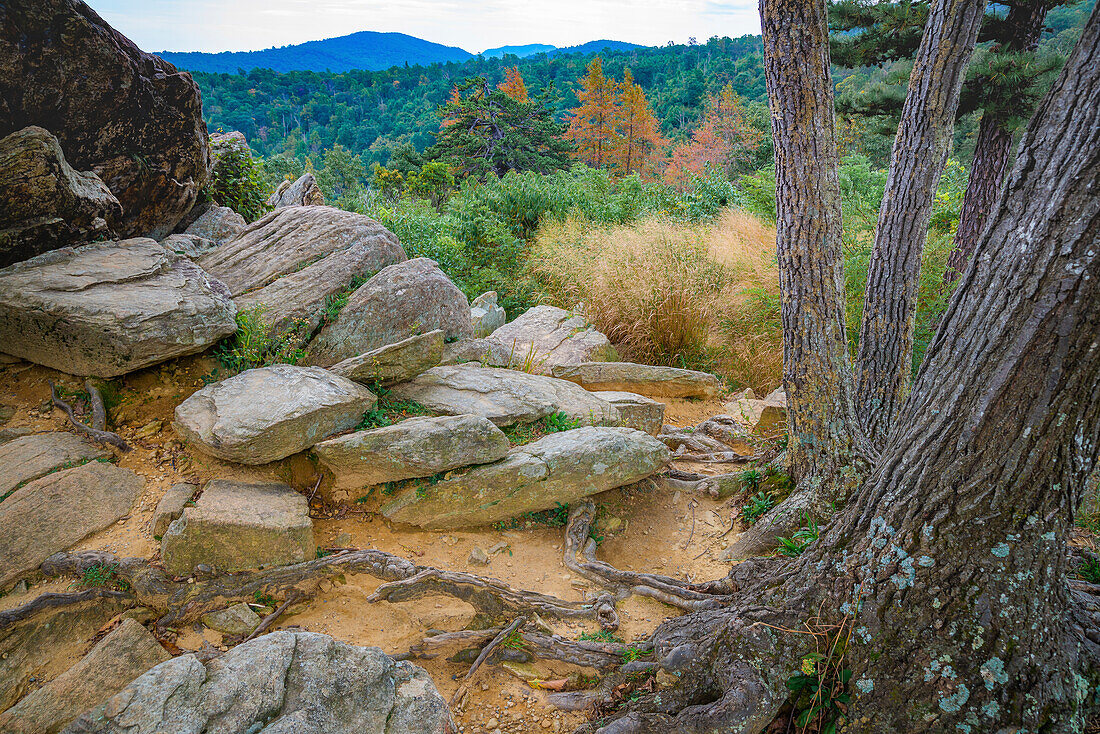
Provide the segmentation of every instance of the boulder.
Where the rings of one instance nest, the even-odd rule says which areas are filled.
[[[178,483],[172,485],[158,503],[155,509],[151,528],[154,538],[160,538],[164,535],[171,523],[180,517],[187,504],[198,489],[197,485],[188,483]]]
[[[625,391],[653,397],[676,398],[713,398],[721,392],[722,384],[714,374],[671,367],[639,364],[627,362],[584,362],[579,364],[561,364],[551,367],[551,374],[556,377],[574,382],[589,390],[596,391]]]
[[[190,234],[172,234],[159,242],[165,249],[194,260],[216,248],[219,244],[213,240]]]
[[[475,298],[471,305],[471,320],[475,337],[486,337],[505,324],[506,320],[505,310],[497,304],[497,292],[489,291]]]
[[[108,223],[119,220],[122,212],[119,202],[94,172],[77,172],[67,162],[56,138],[49,131],[37,126],[30,126],[0,138],[0,268],[53,249],[110,235]]]
[[[451,341],[472,335],[469,306],[465,296],[438,267],[434,261],[426,258],[417,258],[385,267],[353,293],[335,321],[326,325],[310,344],[309,357],[316,364],[329,365],[415,335],[438,329],[444,331],[444,340]]]
[[[747,396],[736,398],[726,403],[723,407],[740,424],[752,430],[754,434],[771,439],[780,436],[786,429],[786,401],[785,392],[780,388],[775,390],[762,400]]]
[[[52,432],[25,436],[0,444],[0,499],[23,483],[39,478],[59,468],[65,468],[96,459],[111,457],[111,452],[72,433],[64,432]]]
[[[644,396],[629,392],[619,391],[594,391],[593,394],[609,403],[616,408],[620,417],[620,425],[640,430],[655,436],[659,434],[663,425],[666,408],[665,404]]]
[[[266,202],[269,207],[275,209],[298,206],[325,205],[323,194],[317,185],[313,174],[307,172],[292,182],[286,180],[280,183],[275,191]]]
[[[410,418],[393,425],[349,434],[318,443],[312,448],[320,462],[335,475],[335,491],[363,488],[373,485],[419,477],[426,477],[461,467],[497,461],[507,455],[510,445],[504,433],[486,418],[472,415],[461,415],[430,418]]]
[[[215,206],[208,209],[185,229],[184,234],[197,236],[220,243],[237,235],[246,227],[245,219],[231,208],[222,206]]]
[[[8,734],[56,734],[83,712],[114,695],[138,676],[172,657],[145,627],[132,619],[125,619],[67,671],[22,699],[17,704],[0,715],[0,730]]]
[[[330,436],[353,428],[376,402],[375,396],[363,386],[319,368],[280,364],[248,370],[228,379],[205,386],[176,407],[173,426],[180,437],[199,450],[222,459],[247,464],[262,464],[281,459],[303,450]]]
[[[406,260],[406,256],[396,237],[376,221],[363,215],[323,206],[279,208],[248,226],[236,236],[200,258],[197,264],[227,285],[239,309],[259,309],[268,325],[281,331],[299,329],[303,334],[312,333],[325,315],[327,305],[357,282],[362,282],[386,266]]]
[[[111,378],[179,356],[201,352],[236,330],[235,309],[226,289],[189,260],[171,252],[152,240],[141,238],[118,242],[109,241],[55,250],[0,270],[0,334],[4,335],[5,352],[73,374]]]
[[[386,386],[410,380],[426,370],[439,365],[444,349],[444,333],[441,329],[425,333],[341,361],[329,368],[330,372],[366,385],[380,384]]]
[[[212,629],[231,635],[246,636],[256,629],[263,620],[246,603],[239,603],[225,609],[204,614],[201,618],[203,624]]]
[[[108,701],[82,715],[66,730],[66,734],[158,734],[170,732],[216,732],[220,734],[254,734],[258,732],[300,732],[313,734],[442,734],[456,730],[447,705],[424,670],[408,662],[397,662],[375,647],[357,647],[318,633],[277,631],[237,646],[221,656],[202,662],[195,654],[182,655],[149,670]]]
[[[393,386],[391,392],[395,397],[416,401],[433,412],[454,415],[470,414],[484,416],[500,427],[518,423],[529,423],[556,412],[563,412],[571,419],[594,425],[618,423],[619,415],[612,405],[569,381],[502,368],[485,367],[477,363],[439,366],[426,371],[411,381]]]
[[[170,525],[161,542],[161,555],[168,573],[177,576],[189,576],[197,565],[204,564],[225,572],[296,563],[315,558],[315,548],[307,498],[285,484],[253,484],[223,480],[210,480],[193,506],[185,508],[181,517]]]
[[[113,227],[121,236],[145,235],[159,240],[170,233],[190,209],[210,176],[211,156],[199,89],[190,76],[159,57],[143,52],[80,0],[44,0],[33,2],[7,3],[0,21],[0,122],[0,137],[33,124],[43,126],[56,136],[71,167],[81,171],[93,170],[120,202],[123,212]]]
[[[67,549],[94,533],[108,527],[128,513],[144,485],[144,480],[133,472],[110,464],[94,461],[80,466],[48,474],[21,487],[0,504],[0,589],[36,568],[53,553]]]
[[[644,432],[622,427],[587,427],[550,434],[532,443],[514,448],[503,461],[476,467],[458,476],[408,489],[395,500],[382,508],[382,513],[391,520],[436,530],[484,525],[525,513],[555,507],[557,503],[568,504],[584,497],[638,481],[657,472],[669,461],[670,455],[664,444]]]
[[[526,371],[550,374],[553,366],[615,360],[618,356],[607,337],[593,328],[580,316],[552,306],[540,305],[529,310],[514,320],[498,328],[485,338],[481,355],[477,358],[489,365],[522,368]]]

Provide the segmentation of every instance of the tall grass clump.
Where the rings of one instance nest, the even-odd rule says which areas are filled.
[[[779,383],[781,368],[781,339],[778,327],[778,281],[774,253],[774,230],[746,212],[726,209],[713,223],[677,222],[664,217],[648,217],[628,225],[600,225],[578,215],[545,222],[535,238],[527,262],[528,283],[543,301],[567,308],[580,308],[593,325],[608,336],[626,360],[710,370],[724,376],[730,384],[768,391]]]

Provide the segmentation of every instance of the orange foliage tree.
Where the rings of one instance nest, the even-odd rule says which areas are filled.
[[[600,57],[596,57],[588,66],[585,76],[581,78],[577,95],[580,105],[573,109],[565,137],[574,143],[574,157],[592,167],[603,168],[613,164],[616,149],[620,141],[618,126],[618,84],[604,76]]]
[[[458,105],[462,102],[462,97],[457,85],[452,87],[452,91],[447,104],[443,107],[449,106],[456,109]],[[454,125],[457,121],[457,117],[452,114],[443,117],[441,121],[441,130]]]
[[[517,102],[526,103],[530,101],[527,89],[523,78],[517,66],[514,66],[505,70],[505,79],[502,83],[498,85],[498,89],[513,99]]]
[[[740,98],[733,90],[731,85],[727,84],[720,93],[709,98],[706,105],[702,124],[693,133],[689,140],[678,145],[673,149],[664,176],[666,181],[675,185],[685,185],[693,175],[702,175],[708,164],[719,167],[726,176],[732,178],[741,163],[749,159],[762,140],[763,133],[749,125],[745,120],[744,109]]]
[[[658,128],[658,123],[651,110],[643,90],[634,81],[630,70],[626,68],[616,109],[617,116],[616,125],[619,135],[619,140],[613,151],[613,166],[616,172],[622,175],[638,174],[644,177],[650,176],[655,172],[659,156],[665,143]]]

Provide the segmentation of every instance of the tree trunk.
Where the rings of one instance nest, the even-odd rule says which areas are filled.
[[[959,95],[985,10],[985,0],[934,0],[915,60],[892,154],[892,159],[880,212],[869,267],[856,370],[861,417],[869,439],[874,446],[881,449],[901,407],[911,379],[914,323],[920,266],[934,196],[950,147]]]
[[[1003,118],[991,110],[986,110],[982,115],[974,156],[951,253],[948,258],[944,281],[949,284],[954,283],[961,275],[999,193],[1007,168],[1013,135],[1006,125]]]
[[[1013,135],[1007,123],[1005,111],[986,109],[983,113],[971,168],[952,251],[949,256],[944,278],[945,284],[952,284],[961,276],[999,192],[1007,170]],[[1046,2],[1029,2],[1011,5],[1006,21],[1013,34],[1003,45],[1003,50],[1011,52],[1034,51],[1044,29],[1044,21],[1048,8]]]
[[[603,731],[761,732],[787,697],[784,684],[815,646],[813,634],[849,638],[844,666],[854,671],[849,722],[859,732],[1079,732],[1098,704],[1094,691],[1100,680],[1100,604],[1067,582],[1066,536],[1082,489],[1100,453],[1100,152],[1100,11],[1094,9],[1079,43],[1025,134],[1018,161],[931,346],[909,399],[873,473],[824,537],[797,561],[766,577],[755,564],[708,588],[739,589],[740,600],[721,610],[697,612],[667,621],[655,633],[656,656],[663,668],[679,675],[676,685],[646,700]]]

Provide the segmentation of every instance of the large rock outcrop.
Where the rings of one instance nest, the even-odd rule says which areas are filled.
[[[217,732],[221,734],[239,734],[307,732],[313,734],[444,734],[455,730],[446,701],[438,693],[428,673],[409,662],[396,662],[377,648],[353,646],[318,633],[277,631],[233,648],[228,653],[203,663],[194,655],[184,655],[158,665],[141,676],[107,702],[81,716],[66,730],[66,734],[161,734],[167,732]]]
[[[102,237],[110,232],[108,223],[119,219],[122,209],[117,199],[95,173],[75,171],[68,163],[55,137],[39,126],[30,126],[0,139],[0,268],[53,249]]]
[[[309,368],[280,364],[248,370],[228,379],[205,386],[176,407],[173,426],[179,436],[200,451],[222,459],[247,464],[262,464],[281,459],[303,450],[332,435],[351,429],[376,402],[375,396],[366,387],[316,367]]]
[[[484,416],[499,426],[532,422],[556,412],[563,412],[570,418],[590,425],[615,424],[619,421],[618,412],[612,405],[571,382],[503,368],[484,367],[476,363],[439,366],[426,371],[411,381],[393,386],[392,392],[396,397],[416,401],[433,412],[454,415],[470,414]]]
[[[303,334],[311,333],[320,323],[326,309],[326,302],[350,288],[353,283],[362,282],[387,266],[405,260],[406,256],[396,237],[378,222],[366,216],[323,206],[281,208],[267,214],[197,261],[200,266],[227,285],[239,309],[262,309],[265,323],[279,330],[297,329]],[[367,350],[363,349],[345,356],[353,356]]]
[[[551,374],[556,377],[574,382],[589,390],[598,391],[621,391],[661,398],[713,398],[720,394],[723,385],[714,374],[666,366],[658,366],[624,362],[584,362],[577,364],[559,364],[551,368]]]
[[[111,241],[55,250],[0,270],[0,334],[4,335],[3,351],[72,374],[111,378],[175,357],[200,352],[236,330],[236,310],[224,286],[187,259],[149,239],[139,238],[117,242]]]
[[[123,211],[114,227],[121,236],[145,235],[159,239],[171,233],[179,221],[189,212],[210,175],[211,157],[199,89],[190,76],[158,57],[144,52],[108,24],[85,3],[75,0],[38,0],[34,2],[5,3],[0,16],[0,137],[34,124],[55,134],[70,165],[78,171],[92,170],[119,200]]]
[[[246,222],[242,216],[229,207],[219,206],[213,206],[208,209],[186,228],[184,234],[203,238],[219,244],[233,238],[245,228]]]
[[[432,259],[417,258],[385,267],[352,294],[334,322],[326,325],[310,344],[309,356],[313,363],[326,366],[403,339],[433,330],[442,330],[447,341],[471,337],[473,331],[468,300]]]
[[[296,206],[311,206],[324,204],[324,197],[315,180],[313,174],[307,172],[294,181],[284,181],[280,183],[276,190],[266,202],[268,206],[274,209]]]
[[[366,385],[379,384],[386,386],[412,379],[426,370],[439,365],[444,351],[444,334],[441,329],[425,333],[343,360],[329,368],[331,372]]]
[[[512,321],[497,328],[484,339],[476,339],[459,346],[455,353],[456,358],[475,360],[494,366],[520,368],[526,371],[549,375],[555,366],[616,360],[619,356],[606,336],[589,325],[582,316],[548,305],[541,305],[530,309]]]
[[[0,445],[0,499],[24,483],[37,479],[59,468],[111,456],[111,451],[69,432],[49,432],[19,437]]]
[[[144,480],[132,471],[96,461],[49,474],[22,486],[0,504],[0,589],[37,567],[53,553],[67,549],[92,534],[109,526],[128,513],[144,485]]]
[[[670,458],[667,448],[654,437],[631,428],[609,427],[587,427],[551,434],[532,443],[514,448],[503,461],[476,467],[458,476],[435,483],[410,488],[381,510],[388,519],[431,529],[447,529],[484,525],[528,512],[553,508],[557,503],[568,504],[584,497],[638,481],[660,470]]]

